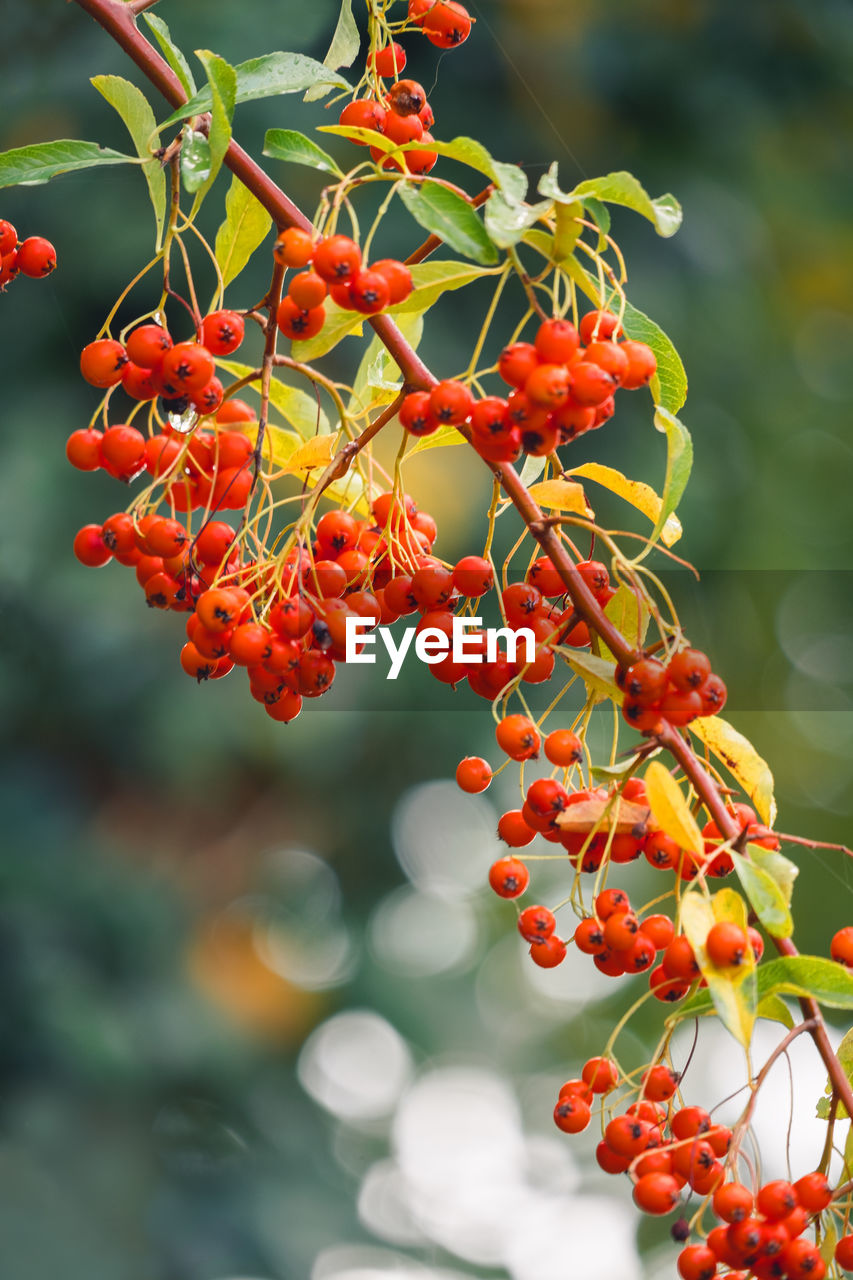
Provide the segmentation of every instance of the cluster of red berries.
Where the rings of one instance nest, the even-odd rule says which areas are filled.
[[[723,1162],[733,1137],[728,1127],[713,1123],[707,1111],[697,1106],[674,1108],[672,1104],[680,1079],[666,1063],[656,1063],[644,1072],[639,1099],[609,1120],[595,1154],[600,1167],[609,1174],[628,1173],[634,1184],[634,1201],[644,1213],[661,1217],[679,1208],[684,1187],[708,1199],[719,1222],[700,1243],[687,1244],[679,1256],[678,1271],[683,1280],[712,1280],[724,1266],[728,1280],[822,1280],[826,1267],[815,1244],[801,1238],[814,1217],[830,1206],[832,1192],[825,1176],[816,1170],[793,1183],[775,1179],[753,1191],[737,1181],[726,1181]],[[610,1093],[620,1083],[617,1065],[608,1058],[591,1058],[584,1066],[580,1079],[569,1080],[562,1086],[554,1112],[555,1123],[564,1132],[577,1133],[589,1126],[594,1095]],[[837,1245],[836,1258],[844,1268],[853,1261],[853,1237],[847,1237]],[[683,1242],[689,1237],[689,1226],[682,1218],[673,1226],[673,1237]]]
[[[418,175],[429,173],[438,161],[438,154],[433,151],[420,149],[421,145],[433,142],[433,136],[429,131],[434,122],[434,114],[421,84],[411,79],[398,79],[377,98],[372,97],[355,99],[344,108],[338,121],[341,125],[368,130],[382,135],[400,147],[410,144],[419,144],[417,148],[401,150],[400,157],[390,156],[377,146],[370,146],[370,157],[382,168]],[[377,52],[374,66],[379,75],[393,75],[392,64],[396,61],[398,72],[405,64],[405,54],[400,44],[394,43]],[[357,145],[369,145],[367,141],[357,140]]]
[[[290,227],[278,237],[273,254],[280,264],[290,268],[303,268],[290,281],[287,292],[279,304],[276,319],[280,331],[291,340],[306,340],[315,336],[322,330],[326,317],[324,302],[328,296],[340,307],[367,315],[377,314],[387,307],[405,301],[413,287],[411,273],[403,263],[394,259],[381,260],[369,266],[364,266],[359,246],[347,236],[335,235],[315,240],[305,231]]]
[[[414,143],[420,147],[435,140],[429,131],[436,120],[422,85],[412,79],[398,79],[407,62],[405,50],[398,42],[391,42],[368,56],[368,67],[380,78],[394,78],[388,89],[380,85],[373,96],[355,99],[342,110],[338,123],[344,126],[368,130],[382,135],[399,147]],[[464,6],[455,0],[409,0],[408,20],[422,30],[431,43],[442,49],[453,48],[465,41],[470,32],[473,21]],[[400,159],[388,156],[381,148],[371,146],[371,157],[380,167],[418,175],[429,173],[438,161],[437,153],[426,149],[403,149]],[[358,140],[358,145],[370,145],[367,141]]]
[[[7,220],[0,220],[0,290],[5,290],[6,286],[19,274],[34,278],[39,278],[49,275],[56,267],[57,263],[56,252],[53,245],[43,237],[28,237],[19,243],[16,228]]]
[[[618,340],[621,334],[617,318],[608,312],[594,311],[582,317],[579,330],[569,319],[549,319],[540,325],[533,343],[517,342],[504,349],[497,365],[503,380],[513,388],[507,399],[492,395],[477,401],[468,387],[456,381],[442,381],[431,392],[412,392],[401,406],[400,421],[415,436],[428,436],[442,425],[467,426],[474,449],[489,462],[514,462],[522,452],[543,457],[582,433],[602,425],[614,414],[614,392],[620,387],[631,389],[645,385],[656,371],[656,356],[645,343]]]
[[[625,669],[616,667],[616,684],[624,691],[623,715],[628,724],[643,732],[653,732],[663,718],[676,726],[685,726],[698,717],[717,714],[726,703],[727,691],[724,681],[712,672],[709,657],[698,649],[688,648],[678,652],[665,664],[653,657],[644,657]]]
[[[84,347],[80,359],[81,374],[90,384],[102,390],[120,385],[132,399],[141,402],[162,398],[165,411],[181,416],[192,408],[200,417],[214,413],[223,402],[223,386],[215,374],[216,358],[230,355],[241,345],[244,335],[244,319],[234,311],[220,310],[208,314],[202,322],[198,340],[175,343],[165,327],[154,322],[137,326],[129,335],[125,343],[109,338],[98,339]]]

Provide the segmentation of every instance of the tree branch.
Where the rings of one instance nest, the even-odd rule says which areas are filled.
[[[638,654],[605,614],[586,585],[553,526],[549,524],[511,464],[488,464],[529,530],[559,572],[575,610],[606,645],[621,665],[628,665]],[[117,0],[73,0],[111,36],[174,108],[187,101],[182,86],[168,65],[136,28],[134,5]],[[310,231],[312,223],[266,173],[233,139],[223,162],[268,211],[279,227],[293,226]],[[680,733],[666,722],[657,739],[676,759],[716,823],[724,839],[736,842],[743,833],[726,807],[717,786]],[[438,381],[417,355],[391,318],[385,314],[370,318],[370,324],[401,370],[408,389],[429,389]],[[849,1112],[853,1116],[853,1090],[832,1047],[817,1002],[806,999],[799,1001],[805,1018],[816,1023],[810,1032],[834,1086]],[[799,954],[789,939],[772,938],[778,952],[785,957]],[[428,254],[434,246],[423,245],[416,253]]]

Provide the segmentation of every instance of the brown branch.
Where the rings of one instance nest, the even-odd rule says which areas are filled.
[[[252,457],[253,461],[252,492],[255,488],[258,480],[268,420],[271,381],[278,333],[276,315],[281,296],[285,267],[276,261],[269,290],[263,304],[267,310],[265,341],[262,363],[261,386],[261,400],[257,435]]]
[[[575,610],[599,637],[621,665],[626,666],[639,655],[607,617],[582,578],[561,541],[510,463],[488,464],[531,533],[559,572]],[[75,0],[118,44],[174,108],[187,102],[180,82],[163,59],[136,28],[132,6],[117,0]],[[223,163],[256,197],[280,227],[294,226],[309,231],[312,223],[266,173],[235,141],[231,140]],[[715,783],[678,730],[665,723],[656,740],[673,754],[726,840],[738,841],[743,833],[727,808]],[[430,389],[437,381],[387,314],[370,318],[370,324],[401,370],[407,389]],[[809,998],[799,1001],[805,1019],[816,1023],[810,1032],[837,1092],[853,1116],[853,1090],[832,1047],[817,1003]],[[772,938],[778,951],[784,957],[798,954],[790,939]],[[522,283],[529,287],[522,267]]]

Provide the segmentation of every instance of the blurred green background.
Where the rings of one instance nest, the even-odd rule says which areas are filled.
[[[600,1045],[622,999],[583,964],[531,976],[512,928],[512,911],[482,892],[501,794],[463,800],[449,781],[460,755],[492,753],[489,711],[411,668],[397,687],[351,672],[289,728],[271,723],[234,678],[199,690],[179,671],[180,620],[145,610],[129,572],[81,570],[69,551],[75,528],[124,505],[113,481],[69,470],[64,438],[91,415],[95,393],[78,378],[77,359],[117,292],[149,256],[150,213],[138,173],[115,168],[3,193],[0,215],[56,243],[61,268],[44,284],[20,280],[0,300],[3,406],[0,440],[0,712],[2,719],[0,906],[0,1259],[14,1280],[311,1280],[479,1276],[564,1280],[592,1264],[598,1280],[674,1273],[659,1230],[642,1225],[637,1259],[627,1189],[595,1175],[588,1138],[558,1141],[549,1119],[554,1086]],[[849,842],[853,732],[851,611],[853,333],[850,139],[853,122],[853,10],[842,0],[610,0],[482,0],[469,44],[442,60],[410,39],[411,70],[429,87],[440,138],[468,132],[536,176],[557,156],[564,185],[612,169],[632,169],[651,192],[674,191],[685,207],[684,229],[669,242],[629,215],[613,220],[629,261],[629,295],[673,336],[687,364],[692,391],[683,415],[695,438],[696,473],[680,510],[687,534],[678,548],[706,574],[703,590],[673,574],[688,629],[733,686],[731,716],[773,763],[783,829]],[[122,126],[87,82],[96,73],[131,74],[123,56],[77,6],[34,0],[3,15],[1,147],[70,136],[126,147]],[[209,47],[235,62],[276,47],[323,56],[335,19],[332,2],[164,0],[161,11],[183,48]],[[487,486],[460,450],[436,452],[411,475],[419,501],[440,520],[439,552],[449,558],[480,548]],[[830,932],[850,919],[850,875],[842,854],[799,854],[798,943],[825,953]],[[664,448],[640,396],[579,451],[660,485]],[[474,291],[447,304],[421,346],[428,363],[446,375],[464,366],[484,299]],[[236,133],[258,155],[266,126],[307,127],[324,109],[282,99],[239,107]],[[276,174],[310,208],[318,187],[308,170]],[[233,289],[240,307],[262,293],[264,263]],[[417,243],[418,230],[401,221],[388,228],[389,254]],[[652,881],[635,867],[625,878],[637,895]],[[352,349],[329,367],[351,369]]]

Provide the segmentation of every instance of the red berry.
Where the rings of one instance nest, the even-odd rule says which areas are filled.
[[[539,733],[532,721],[528,717],[518,714],[503,717],[496,729],[496,739],[501,750],[512,759],[519,760],[535,759],[538,755],[541,742]]]
[[[630,909],[630,903],[628,895],[624,890],[617,888],[613,888],[602,891],[595,900],[595,910],[599,919],[606,922],[612,915],[622,913]]]
[[[759,1189],[756,1201],[757,1210],[769,1221],[777,1221],[785,1217],[796,1208],[798,1201],[797,1194],[793,1185],[785,1180],[775,1180],[766,1184]]]
[[[509,899],[520,896],[525,890],[529,882],[529,873],[524,863],[510,855],[496,861],[489,870],[489,883],[496,894],[501,897]]]
[[[494,573],[491,563],[482,557],[476,556],[467,556],[458,561],[452,572],[454,587],[464,596],[470,598],[480,597],[490,590],[494,582]]]
[[[588,1060],[585,1064],[582,1071],[582,1078],[594,1093],[599,1093],[603,1094],[611,1091],[618,1084],[619,1076],[617,1066],[611,1059],[603,1057],[595,1057]]]
[[[94,428],[77,429],[73,432],[66,443],[66,455],[72,466],[81,471],[96,471],[101,465],[101,456],[100,449],[102,438],[102,433]]]
[[[567,949],[564,941],[553,934],[543,941],[534,943],[530,949],[530,955],[536,965],[542,968],[550,968],[558,966],[565,958]]]
[[[554,1121],[558,1128],[567,1133],[579,1133],[589,1125],[591,1117],[590,1105],[581,1098],[570,1095],[565,1095],[559,1099],[554,1111]]]
[[[705,1244],[692,1244],[683,1249],[677,1260],[677,1268],[682,1280],[712,1280],[717,1270],[717,1262],[713,1251]]]
[[[748,941],[745,931],[734,923],[728,922],[719,922],[710,929],[705,945],[708,958],[713,965],[718,968],[737,967],[743,963],[748,951]]]
[[[622,344],[622,350],[628,358],[628,369],[622,379],[622,386],[628,389],[634,389],[645,385],[656,371],[656,359],[650,347],[641,342],[627,341]]]
[[[309,232],[296,228],[288,228],[278,236],[273,252],[276,259],[282,265],[294,268],[300,268],[305,266],[311,261],[314,249],[314,243]]]
[[[406,66],[406,55],[400,43],[392,42],[392,43],[370,54],[367,61],[369,67],[375,70],[377,74],[383,77],[389,77],[399,74]]]
[[[538,329],[535,340],[535,348],[540,360],[549,364],[568,365],[577,352],[579,345],[578,331],[572,323],[564,319],[551,319],[543,322]]]
[[[535,838],[536,832],[525,821],[521,810],[510,810],[502,815],[498,823],[498,837],[511,847],[522,847],[528,844]]]
[[[563,767],[568,767],[581,761],[583,757],[583,748],[580,740],[576,734],[568,730],[556,730],[547,735],[544,741],[544,750],[546,758],[553,764]]]
[[[109,562],[112,556],[112,552],[104,542],[102,526],[94,524],[89,524],[80,529],[74,538],[73,549],[76,558],[84,565],[88,567],[101,567]]]
[[[358,247],[350,238],[343,235],[335,235],[322,240],[315,246],[313,254],[313,264],[317,273],[328,283],[338,283],[352,280],[357,274],[361,266],[361,253]]]
[[[621,337],[621,330],[617,317],[608,311],[600,310],[594,310],[585,314],[580,320],[579,327],[580,340],[586,345],[598,340],[605,340],[614,336]]]
[[[518,920],[518,929],[522,937],[531,944],[541,942],[550,937],[554,933],[556,922],[553,913],[543,906],[531,906],[522,911]]]
[[[422,85],[412,79],[403,79],[396,82],[389,88],[387,96],[388,104],[392,112],[402,117],[420,114],[426,104],[426,94]]]
[[[174,386],[179,392],[185,394],[200,390],[215,376],[215,362],[209,350],[201,343],[184,342],[177,344],[165,353],[161,366],[161,375],[164,383]]]
[[[120,381],[122,370],[128,359],[125,349],[121,343],[112,339],[99,339],[85,346],[80,357],[80,367],[82,375],[90,384],[100,388],[105,388],[116,384]]]
[[[820,1213],[831,1203],[832,1194],[829,1182],[823,1173],[816,1171],[805,1175],[794,1183],[794,1188],[800,1205],[810,1213]]]
[[[17,249],[16,268],[26,276],[36,278],[45,276],[54,270],[57,264],[55,249],[51,243],[42,237],[31,237],[24,240]]]
[[[679,1200],[680,1192],[679,1182],[673,1177],[665,1173],[649,1173],[639,1178],[635,1185],[633,1194],[635,1203],[644,1212],[655,1215],[664,1215],[672,1211]]]
[[[206,316],[202,325],[203,343],[214,356],[225,356],[236,350],[244,339],[244,320],[238,313],[227,310],[219,310]]]
[[[723,1185],[714,1192],[713,1199],[713,1209],[715,1214],[726,1223],[735,1223],[746,1219],[753,1213],[754,1201],[752,1193],[748,1188],[737,1182],[732,1182]]]
[[[464,6],[456,0],[438,0],[425,14],[420,24],[430,42],[440,48],[452,48],[464,42],[469,36],[472,24],[470,16]]]
[[[390,288],[385,275],[374,270],[361,270],[351,282],[350,295],[352,303],[356,310],[364,314],[375,314],[383,310],[390,302]]]
[[[0,256],[8,256],[15,249],[18,242],[16,229],[11,223],[5,220],[0,220]]]
[[[844,1235],[838,1242],[835,1249],[835,1260],[841,1268],[847,1271],[853,1271],[853,1235]]]
[[[518,342],[505,348],[500,356],[498,366],[500,375],[509,385],[519,388],[524,386],[528,378],[539,365],[539,356],[535,347],[530,343]]]
[[[293,299],[287,296],[279,304],[276,315],[276,322],[279,329],[284,335],[294,341],[305,341],[317,335],[322,330],[326,316],[324,307],[320,306],[307,311],[303,310],[297,306]]]
[[[383,259],[374,263],[371,268],[371,272],[378,273],[384,277],[389,289],[389,305],[394,305],[405,301],[412,292],[413,284],[411,273],[408,267],[403,263],[395,259]]]
[[[462,791],[473,794],[479,793],[487,789],[492,779],[492,770],[488,763],[480,757],[467,757],[458,764],[456,771],[456,782]]]
[[[846,926],[840,930],[833,936],[830,946],[830,954],[833,960],[848,967],[853,967],[853,926]]]
[[[430,403],[433,414],[440,423],[452,425],[460,425],[468,419],[474,407],[474,399],[469,389],[461,383],[449,379],[437,384],[430,393]]]

